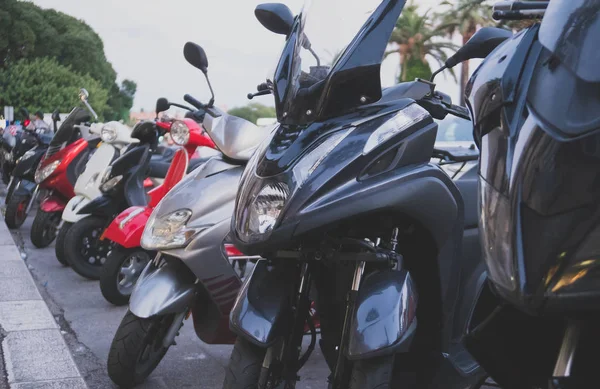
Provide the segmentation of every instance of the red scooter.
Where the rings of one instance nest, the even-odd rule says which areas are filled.
[[[46,153],[40,162],[35,173],[36,188],[33,197],[37,195],[39,189],[47,190],[47,195],[42,199],[31,228],[31,240],[34,245],[39,248],[47,247],[56,237],[58,227],[61,221],[62,213],[71,197],[75,195],[74,186],[78,177],[83,171],[89,155],[100,142],[100,138],[92,140],[87,140],[82,136],[79,125],[90,120],[90,113],[82,108],[75,108],[63,122],[50,142]]]
[[[200,146],[216,147],[210,138],[203,134],[203,130],[194,120],[186,119],[182,121],[174,121],[171,125],[169,131],[174,142],[184,148],[177,151],[162,184],[148,192],[149,200],[147,206],[134,206],[130,207],[117,216],[106,229],[100,239],[107,239],[115,243],[104,264],[100,280],[101,291],[106,300],[116,305],[122,305],[127,304],[136,280],[145,266],[153,257],[155,253],[141,248],[141,239],[144,228],[154,209],[162,199],[176,184],[182,180],[188,169],[189,156]]]

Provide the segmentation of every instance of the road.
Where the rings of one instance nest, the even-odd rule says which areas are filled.
[[[115,387],[107,376],[106,369],[106,361],[113,335],[126,311],[127,307],[116,307],[105,301],[100,292],[98,282],[82,278],[67,267],[62,266],[55,258],[54,245],[44,249],[37,249],[31,244],[29,233],[35,209],[20,229],[11,233],[21,251],[25,253],[27,265],[32,272],[42,295],[61,328],[78,366],[90,389],[103,389]],[[176,339],[177,345],[171,348],[159,366],[146,382],[138,387],[147,389],[184,388],[220,388],[224,377],[224,370],[233,346],[206,345],[196,337],[191,320],[186,321],[180,335]],[[299,389],[313,389],[326,387],[326,379],[328,371],[317,346],[312,357],[300,373],[303,377],[298,386]]]

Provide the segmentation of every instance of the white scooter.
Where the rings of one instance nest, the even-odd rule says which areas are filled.
[[[100,188],[105,179],[108,175],[111,163],[120,155],[122,150],[131,144],[140,142],[140,140],[131,137],[132,128],[115,121],[105,123],[92,124],[89,129],[90,133],[101,136],[102,143],[87,162],[84,172],[78,177],[74,189],[76,196],[70,199],[62,215],[62,220],[57,237],[55,249],[56,256],[59,262],[64,265],[68,265],[64,257],[64,237],[71,226],[78,221],[88,216],[85,214],[78,214],[79,210],[96,198],[102,195]]]

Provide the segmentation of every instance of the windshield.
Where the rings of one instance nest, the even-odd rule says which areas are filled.
[[[85,108],[75,107],[61,124],[57,131],[54,135],[49,145],[52,146],[58,146],[62,147],[64,145],[72,142],[80,136],[80,131],[73,126],[83,123],[91,119],[90,113]]]
[[[600,35],[600,0],[552,0],[549,5],[543,19],[539,34],[540,42],[557,57],[560,61],[580,78],[588,82],[600,82],[600,51],[597,46]]]
[[[449,115],[445,119],[438,121],[438,130],[436,138],[436,145],[440,145],[441,147],[448,146],[452,147],[457,146],[464,146],[468,147],[472,144],[474,144],[473,131],[473,126],[471,121]]]
[[[274,80],[276,107],[279,121],[285,124],[306,124],[343,113],[362,104],[373,103],[381,98],[380,67],[388,40],[402,8],[406,0],[307,0],[301,12],[297,17],[287,40],[276,71]]]

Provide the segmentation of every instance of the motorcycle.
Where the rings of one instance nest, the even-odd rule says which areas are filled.
[[[274,93],[278,122],[276,130],[251,158],[241,179],[231,223],[231,242],[244,253],[263,257],[243,284],[230,315],[230,327],[237,335],[223,388],[295,388],[300,368],[306,363],[317,341],[314,331],[309,346],[301,356],[304,326],[313,327],[308,308],[314,299],[321,326],[320,347],[331,372],[329,388],[419,387],[474,388],[483,386],[487,374],[466,351],[462,342],[470,311],[485,280],[477,234],[474,170],[454,181],[436,164],[429,162],[433,156],[461,161],[462,155],[435,149],[437,124],[434,119],[443,119],[449,114],[469,120],[468,110],[455,105],[429,81],[419,79],[381,90],[380,66],[390,34],[406,2],[400,0],[365,1],[343,10],[358,13],[343,20],[362,21],[369,14],[365,24],[340,28],[341,46],[321,38],[316,26],[326,25],[333,12],[316,3],[295,17],[284,4],[260,4],[254,12],[261,24],[271,31],[288,37],[272,83],[267,82],[262,94]],[[504,30],[489,30],[492,37],[476,46],[486,56],[508,36]],[[341,53],[331,66],[321,65],[327,53]]]
[[[600,140],[598,83],[600,79],[595,42],[600,34],[600,1],[573,0],[560,2],[502,2],[493,7],[495,18],[511,20],[534,16],[543,19],[505,42],[487,57],[470,79],[466,89],[467,104],[473,119],[475,138],[481,150],[479,178],[480,228],[484,258],[489,280],[473,308],[466,344],[468,350],[502,388],[597,388],[598,310],[599,303],[598,274],[599,232],[600,166],[598,146]]]
[[[100,289],[105,299],[115,305],[124,305],[128,303],[133,287],[141,272],[155,255],[155,251],[149,251],[140,247],[142,234],[153,210],[158,204],[177,183],[182,180],[188,169],[188,154],[195,151],[199,147],[207,147],[215,148],[213,141],[203,135],[203,131],[193,119],[185,119],[181,121],[172,121],[169,133],[175,144],[185,147],[177,151],[161,185],[148,192],[149,200],[147,205],[130,207],[119,214],[112,222],[103,233],[103,237],[115,243],[104,264],[100,281]]]
[[[30,130],[31,124],[28,110],[22,107],[19,111],[22,118],[22,122],[18,122],[8,127],[2,134],[2,157],[1,161],[2,173],[2,180],[6,185],[10,185],[10,179],[17,160],[22,157],[24,153],[33,147],[37,144],[37,140],[34,136],[34,131]]]
[[[99,123],[93,124],[90,129],[90,133],[99,136],[102,142],[85,165],[85,169],[77,179],[74,188],[75,196],[70,199],[62,213],[62,220],[57,236],[55,250],[57,260],[64,265],[68,265],[64,252],[65,238],[67,233],[73,224],[88,216],[84,214],[78,214],[79,210],[88,204],[94,199],[102,195],[100,189],[111,163],[120,155],[122,150],[132,144],[139,143],[138,139],[131,137],[131,128],[118,122],[110,122],[105,124]]]
[[[114,161],[100,188],[102,194],[79,209],[78,215],[89,215],[73,224],[65,234],[63,247],[66,260],[74,271],[85,278],[99,280],[102,273],[102,269],[111,250],[118,249],[114,242],[104,237],[104,231],[120,213],[131,207],[145,207],[148,203],[146,192],[142,190],[145,179],[149,177],[164,179],[171,164],[161,159],[152,159],[152,155],[157,148],[159,137],[169,130],[174,131],[172,136],[179,137],[182,143],[192,136],[204,137],[200,128],[193,120],[183,122],[174,121],[174,127],[164,122],[140,122],[134,128],[130,137],[141,139],[139,143]],[[188,173],[207,160],[206,159],[189,159]],[[196,147],[189,143],[187,159],[195,152]],[[194,128],[194,132],[184,133],[189,130],[186,124]]]
[[[128,310],[114,336],[107,362],[109,378],[118,385],[127,387],[140,383],[155,369],[171,346],[185,320],[191,315],[196,335],[204,342],[210,344],[231,344],[235,338],[228,328],[228,316],[242,281],[234,266],[237,262],[258,258],[243,255],[229,244],[229,226],[238,184],[245,165],[257,146],[272,129],[265,127],[261,128],[246,120],[229,115],[214,107],[214,94],[209,82],[212,97],[206,105],[186,94],[185,100],[197,108],[196,116],[203,118],[203,126],[223,155],[214,157],[188,175],[168,193],[154,209],[142,235],[142,247],[146,250],[158,253],[143,270],[133,289]],[[206,58],[199,64],[190,58],[195,55],[194,44],[186,43],[184,50],[185,58],[206,75],[208,66]],[[146,328],[152,331],[145,335]]]
[[[44,156],[37,167],[35,174],[35,180],[38,189],[45,189],[48,194],[42,199],[31,227],[31,240],[34,245],[39,248],[47,247],[56,237],[62,214],[68,201],[75,195],[74,190],[75,182],[84,169],[90,155],[94,152],[100,141],[99,137],[92,136],[89,132],[90,127],[84,124],[90,120],[92,115],[97,118],[96,114],[87,101],[89,94],[84,88],[80,90],[80,99],[87,108],[75,107],[63,122],[53,137]]]

